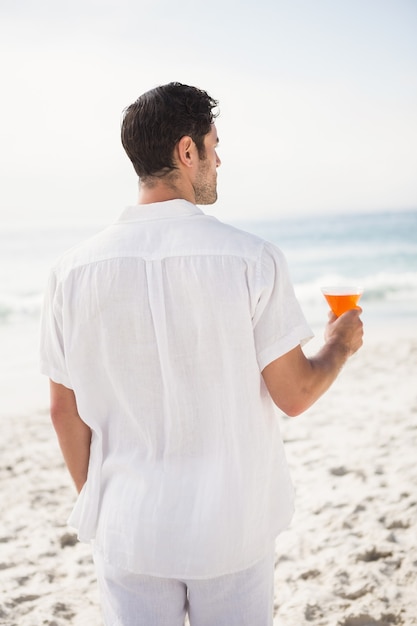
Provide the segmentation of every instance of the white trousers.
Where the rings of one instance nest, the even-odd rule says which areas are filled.
[[[182,580],[162,578],[135,574],[118,569],[105,562],[99,552],[95,551],[94,556],[100,595],[102,612],[105,626],[184,626],[186,615],[188,614],[190,626],[273,626],[274,576],[274,550],[267,557],[249,569],[232,574],[204,580]]]

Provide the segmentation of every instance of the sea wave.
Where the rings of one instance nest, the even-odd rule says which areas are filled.
[[[43,293],[31,293],[19,294],[5,293],[0,295],[0,324],[5,324],[18,321],[31,320],[35,320],[40,318],[43,297]]]
[[[401,273],[385,272],[378,272],[378,273],[353,279],[346,275],[331,273],[324,274],[310,281],[296,283],[295,288],[299,297],[304,301],[315,300],[321,292],[321,287],[327,285],[352,285],[361,286],[364,291],[362,298],[363,301],[400,300],[409,300],[410,298],[417,297],[417,272],[405,272]]]
[[[370,316],[374,319],[400,318],[417,319],[417,272],[394,273],[390,272],[378,272],[378,273],[361,277],[353,281],[345,275],[339,274],[324,274],[311,281],[294,283],[296,294],[310,324],[319,326],[323,325],[326,318],[327,304],[321,292],[321,287],[331,285],[355,285],[363,288],[363,294],[359,303],[363,309],[365,316]]]
[[[413,305],[417,314],[417,272],[404,272],[400,273],[388,272],[378,272],[378,273],[357,278],[353,281],[348,275],[333,273],[322,274],[312,280],[295,282],[294,287],[298,298],[303,308],[310,313],[317,308],[323,309],[324,299],[321,292],[321,287],[327,285],[345,285],[354,284],[363,287],[364,291],[361,301],[364,307],[369,304],[396,303],[400,309],[403,305],[409,310]],[[35,320],[40,318],[43,299],[43,293],[32,291],[23,291],[14,293],[10,290],[0,294],[0,324],[5,324],[17,321]]]

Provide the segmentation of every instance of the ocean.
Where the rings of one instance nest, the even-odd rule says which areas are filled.
[[[328,308],[320,290],[321,286],[332,284],[358,284],[365,289],[361,301],[365,330],[379,326],[388,329],[406,328],[417,335],[417,211],[286,218],[264,221],[235,221],[234,225],[254,233],[278,245],[286,255],[296,292],[305,314],[317,338],[321,339],[326,321]],[[38,333],[43,294],[51,265],[64,251],[102,229],[106,224],[66,224],[55,226],[0,226],[0,417],[18,416],[37,407],[43,411],[47,411],[48,395],[47,382],[38,372]]]
[[[379,213],[286,218],[264,221],[235,221],[234,225],[254,233],[278,245],[286,255],[295,288],[307,318],[313,326],[324,322],[322,317],[327,308],[319,287],[331,284],[358,284],[365,289],[360,303],[374,321],[392,319],[413,319],[417,322],[417,210]],[[0,226],[0,327],[36,322],[39,318],[43,292],[51,265],[64,251],[103,228],[104,224],[72,225],[37,227]]]

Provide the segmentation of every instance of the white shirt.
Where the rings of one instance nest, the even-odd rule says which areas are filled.
[[[54,381],[74,390],[80,416],[93,429],[88,478],[70,519],[82,541],[92,540],[110,563],[136,573],[179,578],[208,578],[244,569],[264,557],[276,535],[289,524],[293,511],[293,495],[275,408],[260,374],[264,366],[312,336],[295,297],[283,255],[274,245],[218,221],[184,199],[126,208],[119,221],[64,255],[52,270],[43,313],[40,369]]]

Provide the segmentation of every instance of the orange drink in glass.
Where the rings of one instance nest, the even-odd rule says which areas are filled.
[[[328,287],[323,287],[321,290],[329,305],[334,314],[338,317],[348,310],[355,308],[363,292],[363,288],[355,286],[330,286]]]

